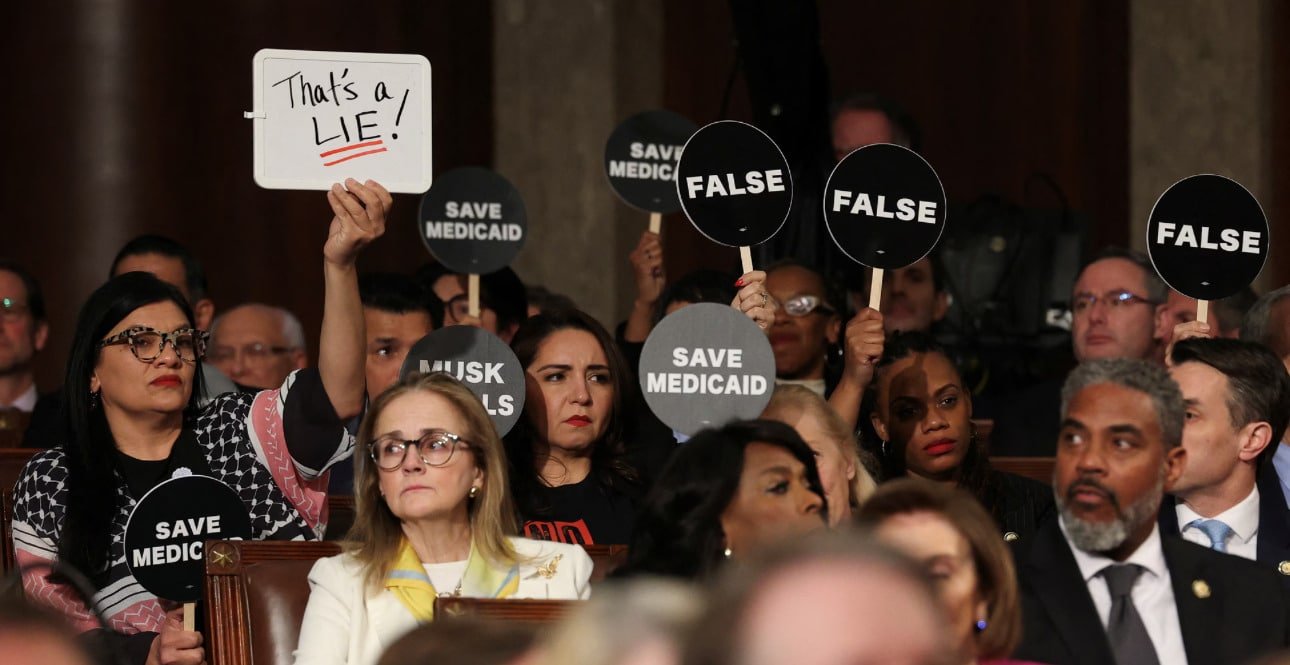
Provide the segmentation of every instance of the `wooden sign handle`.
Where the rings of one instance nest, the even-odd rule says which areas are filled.
[[[477,274],[468,274],[468,315],[477,318],[480,316],[480,276]]]
[[[195,631],[195,614],[196,602],[189,602],[184,604],[183,609],[183,627],[185,631]]]
[[[1202,323],[1207,323],[1208,318],[1209,302],[1208,300],[1197,300],[1197,309],[1196,320]]]
[[[746,274],[754,270],[750,246],[740,246],[740,254],[742,265],[743,273]]]
[[[872,271],[871,286],[868,306],[876,311],[880,311],[883,278],[884,270],[880,268],[874,268]]]
[[[661,233],[662,214],[657,212],[651,212],[649,220],[649,232],[655,234]]]

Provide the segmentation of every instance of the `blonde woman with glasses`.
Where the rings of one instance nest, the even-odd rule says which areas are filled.
[[[375,399],[360,428],[355,463],[355,519],[344,554],[320,560],[310,574],[311,593],[302,625],[296,663],[364,665],[375,663],[384,649],[418,624],[432,620],[435,597],[579,599],[588,597],[592,561],[581,547],[515,537],[515,514],[508,490],[503,447],[482,405],[470,391],[450,376],[434,374],[406,378]]]

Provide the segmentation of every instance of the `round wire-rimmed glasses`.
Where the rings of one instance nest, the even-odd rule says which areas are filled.
[[[425,465],[437,467],[447,465],[458,447],[469,447],[469,443],[457,435],[445,430],[436,429],[427,431],[418,439],[406,440],[391,436],[379,437],[368,444],[369,456],[380,470],[389,471],[399,468],[404,462],[408,448],[415,447],[419,458]]]

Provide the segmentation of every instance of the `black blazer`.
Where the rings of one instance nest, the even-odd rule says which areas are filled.
[[[992,470],[991,478],[994,488],[992,500],[985,506],[995,519],[1008,542],[1019,539],[1025,540],[1033,537],[1040,525],[1055,518],[1056,508],[1051,486],[1019,475]]]
[[[1188,665],[1230,665],[1290,646],[1290,597],[1279,576],[1250,561],[1216,552],[1162,533],[1162,549],[1170,573]],[[1056,521],[1051,519],[1028,544],[1018,542],[1017,559],[1023,618],[1023,641],[1013,657],[1058,665],[1105,665],[1114,661],[1103,625],[1070,548]],[[1203,580],[1209,596],[1201,599],[1196,589]]]
[[[1256,485],[1259,493],[1259,522],[1255,560],[1280,574],[1290,576],[1290,513],[1276,472],[1269,460],[1259,474]],[[1175,508],[1177,501],[1174,497],[1166,496],[1158,520],[1163,534],[1179,535],[1181,529]]]

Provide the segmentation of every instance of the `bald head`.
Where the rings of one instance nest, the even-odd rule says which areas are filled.
[[[278,388],[291,371],[305,367],[308,363],[302,326],[297,318],[285,309],[257,303],[248,303],[231,309],[215,319],[211,331],[211,340],[208,361],[240,385],[260,389]]]

